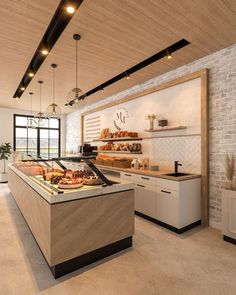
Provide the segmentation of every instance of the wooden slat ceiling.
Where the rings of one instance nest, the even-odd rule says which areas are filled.
[[[37,81],[41,79],[45,81],[43,88],[43,109],[51,102],[52,86],[52,76],[51,63],[57,63],[56,82],[57,103],[62,107],[64,114],[73,110],[64,106],[68,92],[75,86],[74,72],[75,68],[75,42],[72,38],[74,33],[79,33],[82,37],[79,43],[79,87],[85,92],[93,88],[132,66],[183,38],[191,42],[191,44],[175,53],[171,61],[164,59],[134,74],[130,80],[125,79],[105,89],[104,93],[98,93],[87,98],[88,104],[92,103],[171,70],[236,43],[236,0],[177,0],[173,1],[165,0],[103,0],[99,1],[85,0],[38,72],[20,100],[16,101],[12,97],[31,58],[60,0],[46,0],[36,1],[28,0],[8,1],[0,9],[0,101],[0,106],[24,109],[29,109],[29,102],[28,91],[35,91],[34,110],[38,109],[38,97],[39,89]]]

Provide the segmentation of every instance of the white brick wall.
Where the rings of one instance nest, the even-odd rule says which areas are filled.
[[[210,222],[216,226],[220,224],[221,220],[221,188],[225,185],[226,181],[224,171],[224,160],[226,152],[234,153],[236,157],[236,44],[229,47],[167,73],[137,85],[120,93],[114,95],[95,104],[85,107],[83,111],[92,109],[100,105],[119,99],[126,96],[157,85],[195,71],[205,68],[209,68],[209,126],[210,130],[209,134],[210,156]],[[80,141],[80,111],[78,110],[67,116],[67,128],[66,133],[67,151],[76,151]]]

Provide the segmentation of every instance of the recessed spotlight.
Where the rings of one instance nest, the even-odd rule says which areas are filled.
[[[48,55],[49,51],[48,53],[48,50],[44,49],[40,52],[44,55]]]
[[[170,54],[168,51],[167,55],[166,55],[168,60],[171,60],[172,58],[171,52]]]
[[[126,74],[126,79],[129,80],[130,78],[130,76],[127,72]]]
[[[23,87],[19,88],[23,91],[25,90],[25,87]]]
[[[15,97],[16,101],[17,100],[21,99],[19,97]]]
[[[34,75],[34,73],[29,73],[28,75],[31,77],[35,76]]]
[[[66,10],[69,14],[73,14],[75,12],[75,8],[72,6],[68,6],[67,5]]]

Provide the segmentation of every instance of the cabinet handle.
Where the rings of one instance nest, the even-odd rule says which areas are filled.
[[[161,190],[161,192],[169,194],[171,194],[171,192],[163,190]]]
[[[126,174],[123,175],[128,176],[132,176],[132,175],[124,173]]]
[[[137,184],[137,186],[142,187],[146,187],[143,185]]]
[[[141,177],[141,178],[146,180],[150,180],[150,178],[146,177]]]

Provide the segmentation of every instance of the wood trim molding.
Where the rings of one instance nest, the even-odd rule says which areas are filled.
[[[208,127],[208,112],[209,114],[208,105],[208,69],[205,68],[198,71],[185,75],[164,83],[139,92],[139,93],[132,94],[125,97],[116,101],[113,101],[88,111],[81,114],[81,143],[83,144],[84,141],[83,134],[84,117],[89,114],[97,112],[105,109],[111,107],[136,99],[145,95],[165,89],[197,78],[201,78],[201,170],[202,180],[201,184],[202,198],[201,213],[202,211],[202,224],[208,226],[209,224],[209,160]]]

